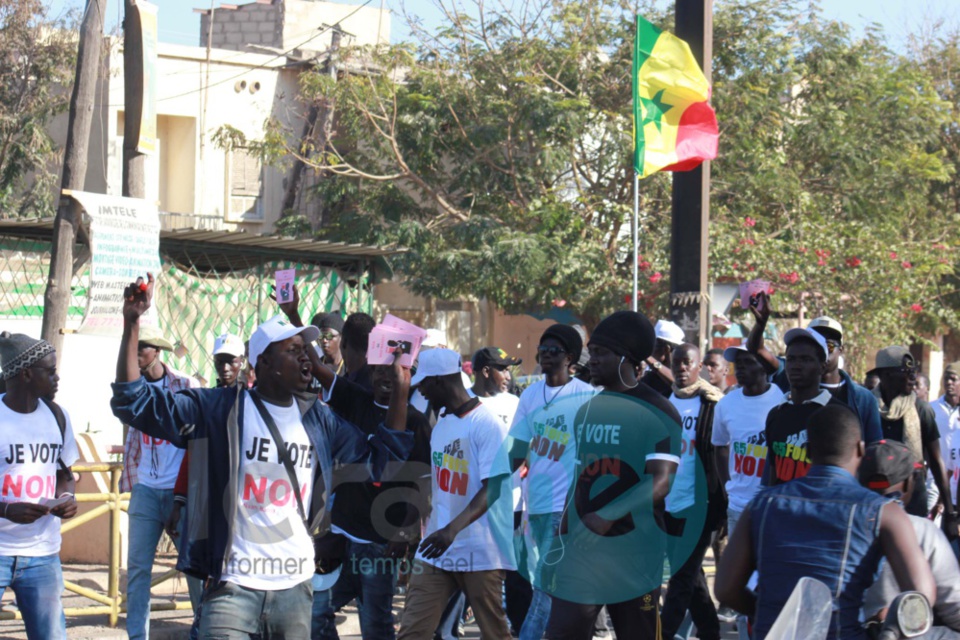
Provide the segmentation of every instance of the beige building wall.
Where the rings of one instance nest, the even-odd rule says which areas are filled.
[[[157,200],[162,212],[211,218],[203,225],[226,229],[247,228],[254,232],[270,231],[279,217],[284,192],[286,167],[247,166],[253,175],[259,174],[259,195],[242,201],[252,203],[247,213],[236,211],[238,199],[231,196],[231,179],[237,165],[233,153],[217,147],[212,138],[224,125],[234,128],[251,140],[262,139],[266,122],[272,117],[294,132],[302,127],[301,109],[297,99],[297,70],[284,67],[287,59],[261,54],[211,50],[208,65],[206,49],[161,43],[159,47],[157,100],[159,153],[146,157],[146,196]],[[118,195],[122,192],[122,158],[124,115],[124,91],[122,42],[112,39],[101,76],[90,147],[86,190]]]

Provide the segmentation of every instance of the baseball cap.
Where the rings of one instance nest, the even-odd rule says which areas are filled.
[[[878,373],[883,369],[905,367],[916,368],[917,362],[907,347],[901,346],[888,346],[877,352],[875,362],[875,367],[868,372],[867,375]]]
[[[151,325],[141,325],[138,342],[158,349],[170,351],[174,350],[172,343],[166,338],[158,327]]]
[[[916,462],[914,457],[909,448],[903,442],[888,440],[880,440],[867,446],[866,451],[859,468],[859,477],[861,484],[870,489],[886,489],[904,481],[917,469],[922,468],[922,463]]]
[[[504,350],[496,347],[486,347],[479,350],[473,355],[472,362],[472,372],[477,372],[485,366],[514,366],[522,363],[522,359],[514,358],[510,357]]]
[[[960,361],[956,361],[947,365],[944,372],[944,376],[951,373],[960,377]]]
[[[664,341],[675,346],[685,343],[685,336],[683,330],[675,323],[661,319],[657,321],[654,328],[656,338]]]
[[[742,352],[745,353],[749,353],[747,346],[748,339],[744,339],[740,345],[736,346],[731,346],[724,349],[723,356],[726,361],[731,363],[735,363],[737,354]]]
[[[810,321],[806,328],[816,330],[827,338],[836,338],[842,341],[843,335],[843,329],[840,322],[827,316],[821,316]]]
[[[272,343],[283,341],[301,333],[305,343],[309,344],[317,340],[321,331],[313,325],[298,327],[291,324],[281,315],[276,315],[258,326],[249,341],[249,364],[255,368],[259,357]]]
[[[225,333],[215,338],[213,353],[214,356],[225,354],[235,357],[243,357],[245,352],[244,342],[238,336],[229,333]]]
[[[461,373],[462,362],[459,353],[443,348],[435,348],[425,351],[421,351],[418,358],[416,374],[412,378],[410,383],[411,387],[418,386],[426,377],[442,376]]]
[[[819,332],[810,329],[794,328],[786,332],[784,336],[784,343],[788,346],[794,341],[798,339],[805,339],[814,341],[823,351],[825,359],[829,357],[829,352],[826,340]]]

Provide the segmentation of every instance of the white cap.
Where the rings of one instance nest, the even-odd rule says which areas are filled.
[[[460,373],[462,365],[460,355],[456,352],[443,348],[436,348],[420,352],[417,364],[417,370],[410,383],[411,387],[418,386],[426,377],[442,376]]]
[[[656,338],[676,346],[685,343],[685,335],[682,329],[676,324],[670,321],[661,320],[656,321],[655,330]]]
[[[288,339],[298,334],[302,334],[304,342],[308,344],[317,340],[320,333],[319,329],[311,324],[303,327],[297,327],[291,324],[281,315],[276,315],[258,326],[249,341],[249,364],[255,368],[258,358],[270,344]]]
[[[741,352],[749,353],[747,346],[748,339],[744,339],[741,344],[742,345],[728,347],[723,351],[723,356],[726,361],[731,363],[735,363],[737,354]]]
[[[818,344],[823,351],[825,359],[829,357],[829,351],[825,337],[816,331],[811,329],[797,328],[793,328],[786,332],[784,336],[784,343],[788,346],[795,340],[800,338],[812,340]]]
[[[832,318],[825,316],[812,319],[807,326],[808,329],[817,329],[833,331],[838,334],[842,340],[843,334],[843,328],[840,322]],[[823,334],[820,330],[817,332]]]
[[[234,357],[243,357],[245,352],[245,347],[243,341],[236,335],[228,333],[224,333],[216,338],[214,344],[213,355],[215,356],[223,354],[230,355]]]
[[[426,330],[426,335],[420,347],[429,348],[437,347],[446,343],[446,336],[444,332],[438,329],[432,328]]]

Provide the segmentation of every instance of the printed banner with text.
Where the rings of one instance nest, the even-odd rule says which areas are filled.
[[[160,228],[157,204],[139,199],[73,191],[69,194],[79,203],[90,217],[91,257],[89,297],[86,311],[79,333],[118,336],[122,334],[123,321],[122,317],[123,291],[126,285],[149,272],[157,275],[161,267],[159,252],[159,234]],[[155,309],[151,308],[144,320],[148,324],[157,325]]]

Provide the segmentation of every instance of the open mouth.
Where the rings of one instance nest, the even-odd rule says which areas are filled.
[[[304,363],[301,367],[300,372],[301,370],[301,376],[305,379],[309,381],[312,377],[312,365],[309,363]]]

